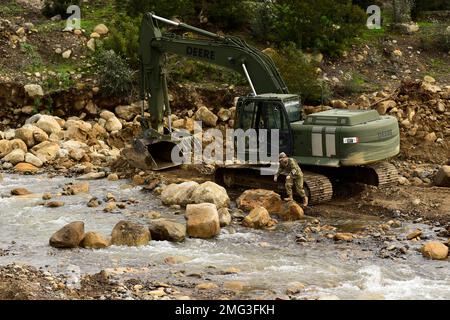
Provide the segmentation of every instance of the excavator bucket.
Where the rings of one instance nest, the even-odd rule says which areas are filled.
[[[152,170],[157,171],[180,166],[185,155],[190,156],[192,148],[201,148],[201,141],[188,134],[179,134],[174,137],[169,134],[156,134],[151,130],[144,133],[144,138],[134,139],[132,148],[127,148],[122,151],[122,154],[131,166],[137,168],[144,170]],[[176,146],[178,150],[178,159],[175,159],[176,163],[172,157],[172,152]]]
[[[148,139],[136,139],[133,143],[133,148],[128,148],[123,150],[123,154],[131,166],[144,170],[153,170],[157,171],[179,166],[181,164],[174,163],[171,158],[171,154],[174,147],[181,142],[177,141],[163,141],[159,140],[156,141]]]

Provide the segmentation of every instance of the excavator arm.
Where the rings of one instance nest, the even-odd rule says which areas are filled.
[[[163,120],[165,115],[170,116],[170,109],[167,86],[166,63],[166,54],[169,53],[222,66],[235,71],[247,78],[254,95],[269,93],[288,93],[288,90],[272,59],[267,55],[248,45],[238,37],[222,36],[182,23],[176,22],[159,17],[150,12],[143,17],[140,34],[141,78],[141,98],[146,98],[149,102],[149,109],[151,116],[150,127],[158,132],[163,134]],[[159,27],[158,21],[199,35],[203,39],[177,35],[170,33],[162,33]]]
[[[141,99],[148,102],[148,109],[150,113],[150,122],[145,117],[145,102],[143,103],[141,124],[142,128],[142,133],[139,139],[134,140],[133,147],[123,151],[125,157],[132,166],[142,169],[160,170],[177,166],[173,161],[171,153],[176,145],[182,143],[190,144],[193,137],[176,138],[172,136],[171,115],[167,83],[166,54],[170,53],[185,57],[202,61],[225,67],[235,71],[246,77],[255,96],[267,93],[281,94],[289,92],[275,65],[271,58],[257,49],[247,45],[244,41],[237,37],[219,35],[182,23],[175,22],[155,15],[151,13],[146,13],[143,18],[140,32],[141,88]],[[167,32],[163,33],[158,24],[159,22],[185,30],[189,34],[196,34],[198,37],[188,36],[182,36]],[[164,116],[169,118],[168,128],[164,127]]]

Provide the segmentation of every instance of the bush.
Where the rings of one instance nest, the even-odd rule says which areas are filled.
[[[279,50],[279,52],[273,52],[270,54],[288,87],[290,92],[302,95],[302,101],[306,103],[313,104],[322,103],[328,100],[331,95],[330,89],[326,83],[318,79],[316,71],[317,67],[310,63],[309,63],[306,57],[301,51],[297,50],[293,44],[291,44]]]
[[[377,5],[381,7],[383,6],[382,1],[378,0],[354,0],[352,1],[353,5],[357,5],[358,6],[365,11],[366,11],[369,6],[373,5]]]
[[[103,47],[108,50],[112,50],[123,58],[125,58],[132,68],[137,69],[139,65],[139,35],[141,22],[140,18],[131,18],[121,13],[113,22],[110,26],[110,31],[108,37],[103,42]]]
[[[111,50],[99,50],[95,56],[95,61],[102,91],[105,96],[122,97],[120,98],[128,97],[132,94],[135,72],[130,69],[124,59]]]
[[[436,25],[427,30],[423,30],[420,37],[421,43],[421,49],[429,51],[433,51],[437,50],[446,53],[450,52],[450,30],[448,30],[446,25]]]
[[[237,29],[241,27],[248,21],[248,17],[245,13],[245,6],[242,0],[212,0],[204,3],[203,9],[204,13],[208,18],[209,22],[210,22],[217,26],[223,27],[229,30]]]
[[[45,0],[44,6],[42,10],[43,15],[47,17],[52,17],[60,14],[63,19],[67,18],[71,15],[66,12],[68,7],[72,5],[80,5],[81,1],[67,0]]]
[[[447,0],[428,0],[426,1],[416,1],[412,9],[412,13],[411,14],[413,19],[416,20],[419,18],[421,13],[425,11],[433,11],[446,10],[450,10],[450,2]]]
[[[431,0],[421,1],[419,0],[414,3],[412,10],[412,15],[415,17],[420,14],[420,12],[426,11],[445,10],[450,10],[450,2],[447,0]]]
[[[203,62],[180,57],[176,55],[170,55],[167,61],[167,68],[169,81],[176,84],[181,82],[208,83],[214,82],[217,83],[225,83],[231,85],[247,85],[247,80],[237,72],[223,67]]]
[[[149,0],[115,0],[116,8],[127,13],[130,17],[137,17],[147,12],[153,12],[158,15],[167,18],[171,18],[174,16],[182,16],[180,17],[190,16],[194,14],[194,10],[195,0],[173,0],[169,1]]]
[[[298,48],[305,49],[309,48],[318,50],[323,53],[332,56],[338,55],[343,51],[350,40],[361,34],[365,26],[367,19],[366,13],[357,6],[353,5],[345,0],[305,0],[301,1],[293,0],[280,0],[275,5],[276,15],[277,17],[274,23],[275,31],[277,38],[282,42],[293,41]]]
[[[250,16],[250,27],[253,37],[259,41],[276,41],[274,34],[274,22],[276,17],[273,3],[269,1],[264,1],[262,2],[252,2],[252,6],[248,10],[252,13]]]

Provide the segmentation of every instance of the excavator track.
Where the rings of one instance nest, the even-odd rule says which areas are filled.
[[[306,191],[308,195],[310,204],[317,204],[327,202],[331,200],[333,196],[333,187],[331,182],[326,176],[314,173],[308,172],[304,172],[304,183],[306,186]]]
[[[398,172],[395,166],[389,163],[385,162],[381,162],[374,165],[368,166],[368,167],[372,169],[377,178],[378,182],[377,186],[380,188],[386,188],[395,186],[398,182]]]
[[[215,173],[215,178],[216,182],[229,188],[236,186],[272,190],[282,194],[285,193],[285,183],[284,176],[280,176],[278,183],[273,182],[273,175],[261,175],[258,167],[243,167],[239,168],[235,167],[223,167],[217,169]],[[326,176],[316,173],[308,172],[304,172],[304,187],[309,199],[309,204],[320,204],[331,200],[333,196],[333,187],[331,182]]]

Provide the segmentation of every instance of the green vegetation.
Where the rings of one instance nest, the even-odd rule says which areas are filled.
[[[376,0],[282,0],[273,1],[251,0],[244,1],[232,0],[211,0],[205,1],[183,0],[164,1],[150,0],[104,0],[92,2],[76,1],[82,9],[81,26],[88,36],[97,24],[105,23],[110,31],[108,35],[96,41],[97,52],[91,55],[98,69],[84,68],[85,73],[100,72],[102,85],[107,87],[110,93],[116,95],[128,95],[132,90],[132,84],[136,82],[136,72],[139,68],[138,44],[141,19],[144,12],[153,11],[159,15],[168,18],[177,18],[187,23],[213,32],[222,31],[228,34],[238,34],[255,47],[263,48],[270,47],[280,53],[273,57],[291,91],[301,93],[306,103],[319,103],[328,99],[331,94],[330,90],[323,81],[318,81],[317,66],[307,60],[302,52],[315,53],[320,52],[328,56],[335,57],[348,50],[353,43],[370,43],[376,46],[390,31],[386,26],[393,18],[389,9],[383,10],[383,28],[378,30],[369,30],[365,26],[367,16],[365,10],[369,5],[378,4]],[[225,68],[181,57],[168,55],[168,81],[179,83],[185,81],[226,83],[232,85],[244,85],[247,81],[238,74]],[[34,47],[26,43],[21,45],[21,49],[29,58],[31,71],[50,69],[55,71],[57,75],[45,84],[48,90],[60,90],[74,84],[69,72],[76,70],[79,63],[54,57],[52,66],[47,66],[42,60]],[[433,50],[437,47],[444,52],[450,52],[449,35],[445,33],[445,29],[430,23],[420,23],[422,39],[422,50]],[[374,85],[362,75],[354,74],[341,84],[339,90],[352,94],[372,89]],[[70,1],[58,0],[45,0],[47,10],[50,8],[65,17],[65,11]],[[64,29],[65,20],[57,22],[49,21],[37,26],[39,32],[50,32]],[[439,61],[433,61],[432,69],[441,70]],[[18,5],[12,2],[6,7],[11,8]],[[420,10],[425,10],[423,6],[419,6]],[[443,2],[437,0],[432,3]]]
[[[117,10],[132,18],[140,19],[143,12],[152,11],[169,18],[175,16],[180,17],[185,21],[194,25],[199,25],[198,15],[202,17],[216,28],[222,28],[226,31],[235,30],[248,27],[259,42],[272,42],[281,47],[291,42],[295,43],[298,49],[307,50],[307,49],[316,50],[334,57],[342,52],[351,41],[365,29],[366,13],[359,7],[346,0],[305,0],[301,1],[293,0],[281,0],[274,2],[227,0],[199,1],[187,0],[162,1],[140,0],[115,0]],[[114,36],[119,43],[110,47],[122,47],[123,43],[119,36]],[[117,28],[119,32],[129,33],[123,28],[123,24]],[[132,61],[133,57],[127,56]],[[114,19],[120,23],[120,19]],[[118,53],[123,54],[122,49]]]
[[[195,5],[193,0],[175,0],[169,1],[147,0],[116,0],[115,3],[117,9],[127,14],[128,16],[135,17],[141,16],[145,12],[154,12],[161,16],[168,17],[172,17],[176,15],[184,17],[194,14],[194,7]]]
[[[446,10],[450,10],[450,2],[447,0],[427,0],[425,1],[415,1],[412,10],[412,15],[413,19],[417,19],[420,15],[421,12],[425,11]]]
[[[298,55],[299,50],[318,51],[331,56],[339,55],[365,28],[366,13],[358,7],[345,0],[334,1],[328,0],[306,0],[302,1],[282,0],[275,2],[224,0],[203,1],[183,0],[175,0],[170,2],[145,0],[115,0],[116,13],[113,21],[109,24],[110,32],[101,45],[106,50],[112,50],[136,71],[138,66],[139,27],[143,12],[152,11],[163,17],[178,17],[191,24],[199,26],[199,17],[211,24],[215,28],[227,31],[249,29],[253,36],[253,40],[277,48],[284,53],[289,52],[285,58],[278,57],[276,63],[286,78],[292,91],[298,91],[303,93],[305,100],[319,102],[327,99],[330,94],[328,87],[317,81],[316,67],[307,62],[302,55]],[[169,58],[169,78],[173,81],[191,81],[195,82],[220,81],[235,85],[246,83],[243,78],[228,70],[200,62],[177,58]],[[211,29],[203,25],[199,27]],[[246,40],[252,42],[252,37]],[[304,77],[297,77],[301,73]]]
[[[135,69],[138,69],[139,63],[139,33],[140,23],[139,18],[133,18],[120,13],[111,25],[108,37],[104,40],[103,45],[106,50],[112,50],[123,58],[127,60],[130,65]]]
[[[246,14],[245,7],[242,0],[215,0],[213,1],[205,1],[202,9],[204,13],[208,18],[209,22],[210,22],[217,26],[230,30],[238,29],[248,22],[248,15]]]
[[[226,68],[185,58],[180,58],[177,56],[170,56],[167,63],[168,69],[168,80],[175,83],[186,81],[197,83],[213,82],[220,83],[225,83],[231,85],[247,85],[247,80],[239,74]]]
[[[11,1],[6,1],[6,3],[2,3],[1,9],[2,11],[2,15],[8,16],[9,15],[18,15],[24,12],[23,8],[14,1],[10,0]]]
[[[433,24],[433,25],[422,29],[420,34],[421,48],[424,50],[433,51],[438,50],[442,52],[446,53],[450,52],[450,34],[447,30],[447,25],[443,24]]]
[[[365,79],[360,76],[361,75],[355,74],[353,75],[352,75],[350,79],[347,79],[343,81],[342,89],[343,93],[348,94],[352,94],[361,93],[365,91],[364,87],[366,83]]]
[[[358,73],[351,73],[347,79],[343,81],[341,85],[337,89],[338,93],[345,95],[350,95],[359,94],[364,92],[373,91],[380,89],[379,86],[370,81],[368,78]]]
[[[274,22],[274,32],[279,42],[294,42],[298,48],[306,50],[307,49],[317,50],[325,54],[332,56],[338,55],[345,49],[352,39],[359,35],[365,27],[366,16],[365,12],[358,7],[353,5],[347,1],[321,0],[307,0],[303,1],[289,0],[279,0],[275,6],[276,18]]]
[[[44,5],[42,12],[45,16],[50,17],[52,17],[57,15],[61,15],[61,17],[66,18],[71,15],[67,13],[67,8],[71,5],[80,5],[81,1],[67,0],[45,0]]]
[[[36,48],[31,44],[24,42],[25,43],[20,43],[20,50],[26,55],[29,62],[29,65],[30,71],[35,71],[42,67],[43,64],[42,59]]]
[[[100,77],[100,83],[102,87],[102,91],[105,96],[124,97],[128,97],[131,95],[133,88],[133,83],[135,79],[135,73],[129,67],[125,60],[111,50],[101,50],[95,54],[96,69]]]
[[[73,86],[74,82],[71,78],[70,73],[66,71],[59,71],[53,76],[49,76],[43,83],[43,87],[45,91],[50,93],[53,92],[62,90],[66,90]]]
[[[295,48],[295,45],[292,44],[283,48],[278,52],[271,52],[270,54],[277,66],[291,93],[299,93],[305,103],[321,103],[328,100],[331,95],[330,89],[326,83],[318,79],[316,68],[313,64],[309,63],[305,55]]]

